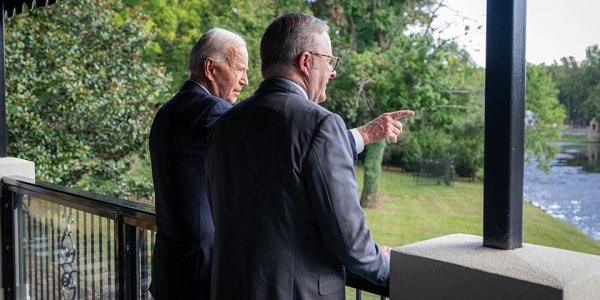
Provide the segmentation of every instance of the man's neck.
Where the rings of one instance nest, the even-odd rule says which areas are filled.
[[[204,80],[201,78],[196,77],[192,76],[189,80],[194,82],[202,87],[208,94],[213,95],[215,94],[210,90],[214,87],[210,84],[211,83]]]

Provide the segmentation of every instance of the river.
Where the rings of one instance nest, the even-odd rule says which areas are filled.
[[[552,164],[550,173],[546,174],[536,168],[536,162],[525,163],[524,172],[524,199],[555,217],[573,225],[585,234],[600,242],[600,171],[599,152],[600,144],[555,142],[554,144],[561,147],[560,153]]]

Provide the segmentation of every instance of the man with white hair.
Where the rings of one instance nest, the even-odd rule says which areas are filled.
[[[205,33],[195,45],[190,54],[188,66],[190,78],[173,98],[161,107],[154,119],[150,136],[150,151],[156,200],[155,205],[157,217],[157,234],[153,255],[152,282],[150,290],[155,299],[210,299],[210,281],[214,228],[208,201],[205,181],[204,158],[207,138],[215,123],[222,114],[232,107],[244,86],[248,84],[247,72],[248,56],[244,39],[234,33],[221,29],[211,29]]]

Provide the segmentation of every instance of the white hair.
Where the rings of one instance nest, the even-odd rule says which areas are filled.
[[[190,75],[203,72],[204,64],[205,60],[209,57],[213,59],[217,62],[223,62],[231,49],[235,47],[246,47],[246,42],[240,35],[224,29],[218,28],[214,28],[207,31],[196,43],[192,49],[188,61],[188,75]]]

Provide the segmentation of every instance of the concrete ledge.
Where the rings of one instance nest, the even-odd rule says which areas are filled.
[[[22,176],[27,178],[34,179],[35,177],[35,165],[33,162],[17,158],[7,157],[3,157],[5,158],[0,158],[0,178],[4,176],[15,175]]]
[[[523,248],[512,250],[502,250],[484,247],[482,237],[462,234],[454,234],[396,248],[392,251],[390,289],[390,299],[542,299],[546,300],[557,299],[600,299],[600,256],[529,244],[524,244]]]

